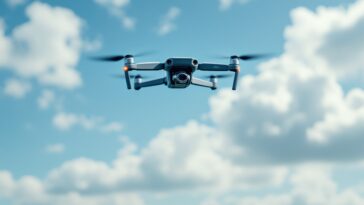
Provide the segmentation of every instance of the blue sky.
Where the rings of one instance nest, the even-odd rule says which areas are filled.
[[[7,0],[0,3],[0,114],[0,203],[26,205],[65,204],[181,204],[222,205],[239,204],[258,205],[267,203],[292,205],[303,204],[360,204],[364,202],[363,183],[360,174],[363,170],[362,138],[364,118],[363,66],[364,46],[361,40],[364,22],[364,4],[362,0],[270,1],[253,0],[173,1],[97,0],[87,2]],[[137,61],[164,61],[169,57],[186,56],[209,62],[226,63],[213,56],[252,53],[274,53],[272,59],[242,64],[241,81],[237,92],[230,91],[232,78],[221,80],[217,91],[196,87],[180,90],[173,90],[163,86],[144,89],[137,91],[126,89],[125,82],[110,77],[120,72],[121,63],[102,63],[88,60],[92,55],[136,53],[149,50],[158,51]],[[154,77],[164,75],[156,72],[148,74]]]

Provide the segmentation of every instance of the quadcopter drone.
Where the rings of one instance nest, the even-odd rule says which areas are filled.
[[[116,62],[124,59],[124,65],[122,68],[124,75],[120,76],[126,80],[126,85],[128,89],[132,89],[130,78],[134,78],[134,89],[139,90],[142,88],[161,85],[165,85],[169,88],[186,88],[191,85],[206,87],[213,90],[217,89],[217,82],[218,78],[225,78],[230,76],[228,75],[214,75],[204,76],[210,80],[201,79],[194,76],[195,71],[211,71],[234,72],[234,77],[232,90],[236,90],[237,86],[240,69],[240,60],[247,61],[265,57],[265,55],[236,55],[230,56],[230,64],[199,63],[198,59],[190,58],[170,58],[163,62],[154,62],[134,63],[134,57],[142,55],[136,55],[134,56],[129,54],[127,55],[118,55],[93,58],[96,60]],[[160,78],[143,82],[141,75],[130,75],[129,71],[161,71],[165,70],[165,77]]]

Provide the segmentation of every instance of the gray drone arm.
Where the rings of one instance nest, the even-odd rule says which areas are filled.
[[[195,77],[192,77],[191,84],[194,85],[204,87],[210,88],[214,90],[216,89],[216,83],[208,81],[203,80]]]
[[[166,77],[161,78],[157,79],[144,82],[138,82],[138,81],[137,79],[134,85],[135,90],[138,90],[145,87],[157,86],[158,85],[166,84],[167,80],[166,81]]]
[[[125,75],[126,82],[128,90],[129,89],[131,89],[131,85],[129,73],[128,72],[133,70],[146,71],[153,71],[160,70],[164,69],[164,63],[154,62],[143,63],[139,63],[135,64],[127,61],[125,64],[125,66],[123,68]]]
[[[201,63],[203,64],[199,64],[197,69],[199,70],[206,71],[232,71],[231,66],[223,64],[219,64],[205,63]]]
[[[149,62],[147,63],[142,63],[130,64],[129,66],[129,70],[135,70],[148,71],[163,70],[164,68],[164,63],[154,62]]]
[[[240,70],[240,68],[238,62],[233,64],[228,65],[222,64],[213,64],[207,63],[199,64],[198,66],[198,70],[207,71],[231,71],[235,73],[234,78],[232,89],[232,90],[236,90],[238,82],[238,77]]]

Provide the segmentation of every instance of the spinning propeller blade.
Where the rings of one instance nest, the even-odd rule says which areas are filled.
[[[111,55],[113,56],[109,56],[95,57],[91,58],[94,60],[101,61],[105,61],[116,62],[121,60],[125,58],[125,56],[121,55]]]
[[[228,78],[232,76],[233,75],[227,74],[220,74],[218,75],[206,75],[201,77],[204,78],[208,78],[206,79],[215,78],[221,79],[224,78]]]
[[[129,74],[129,77],[132,78],[136,78],[138,76],[144,78],[142,79],[147,79],[151,77],[147,76],[143,76],[145,75],[141,76],[140,74],[135,75]],[[114,74],[116,75],[112,75],[112,77],[117,78],[119,78],[126,79],[126,78],[125,74]]]
[[[246,61],[261,59],[270,57],[272,55],[270,54],[247,54],[243,55],[239,55],[225,56],[215,56],[215,58],[222,59],[228,59],[237,58],[241,60]]]
[[[104,61],[115,62],[125,59],[123,58],[134,57],[141,57],[153,54],[154,53],[156,53],[153,51],[148,51],[144,52],[138,53],[134,55],[129,54],[125,55],[110,55],[106,56],[92,57],[91,59],[99,61]]]
[[[265,58],[271,56],[268,54],[248,54],[248,55],[232,56],[229,58],[240,58],[238,59],[246,61],[260,59]]]

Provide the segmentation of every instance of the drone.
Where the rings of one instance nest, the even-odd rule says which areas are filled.
[[[230,61],[229,64],[201,63],[196,58],[169,58],[164,62],[149,62],[135,63],[134,58],[143,55],[133,55],[130,54],[126,55],[116,55],[99,57],[93,58],[94,60],[115,62],[124,60],[124,65],[121,70],[125,73],[119,77],[125,78],[127,89],[131,89],[132,87],[130,78],[134,78],[134,89],[139,90],[143,88],[155,86],[164,85],[169,88],[176,89],[186,88],[192,85],[209,88],[213,90],[217,89],[217,83],[219,78],[225,78],[231,75],[213,75],[205,76],[208,80],[201,79],[194,76],[196,71],[208,71],[213,72],[217,71],[224,72],[233,72],[234,74],[232,90],[236,90],[237,87],[240,69],[240,60],[246,61],[258,59],[267,56],[259,54],[247,55],[233,55],[229,57]],[[165,71],[165,76],[163,77],[147,81],[143,81],[143,77],[140,75],[132,75],[128,73],[131,71]]]

